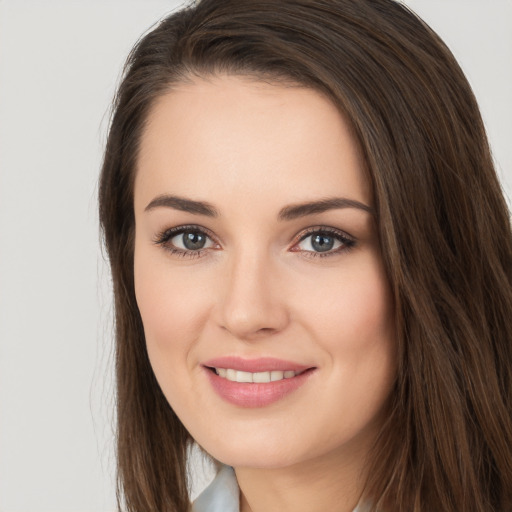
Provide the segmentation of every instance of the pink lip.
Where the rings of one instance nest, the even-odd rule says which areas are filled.
[[[215,392],[224,400],[239,407],[252,408],[267,406],[283,398],[299,388],[309,379],[315,368],[287,361],[270,358],[264,358],[249,360],[236,357],[225,357],[207,361],[203,364],[207,377]],[[302,373],[293,377],[267,383],[241,383],[230,381],[221,377],[210,369],[215,368],[229,368],[241,371],[247,371],[253,373],[267,371],[282,371],[291,370]]]

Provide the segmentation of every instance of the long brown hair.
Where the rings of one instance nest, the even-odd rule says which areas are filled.
[[[134,291],[133,266],[134,219],[133,188],[141,132],[155,99],[191,77],[224,73],[307,86],[328,95],[352,125],[364,153],[374,192],[383,257],[394,294],[399,354],[397,381],[387,418],[367,466],[368,476],[365,495],[377,510],[399,512],[503,512],[512,510],[512,242],[508,210],[495,172],[479,110],[470,87],[456,61],[437,35],[403,5],[392,0],[203,0],[168,16],[138,42],[129,56],[114,104],[99,190],[101,224],[110,261],[115,295],[119,506],[131,512],[185,512],[188,508],[186,457],[191,438],[163,396],[150,367]]]

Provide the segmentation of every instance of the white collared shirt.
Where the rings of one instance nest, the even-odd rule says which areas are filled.
[[[192,508],[192,512],[239,512],[239,488],[233,468],[227,466],[223,466],[209,486],[200,494],[194,502]],[[352,512],[364,512],[366,507],[360,505]]]
[[[197,498],[193,503],[192,512],[239,512],[239,488],[233,468],[224,465],[209,485]]]

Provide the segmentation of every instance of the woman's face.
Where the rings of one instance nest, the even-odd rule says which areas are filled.
[[[371,193],[358,147],[343,118],[329,100],[310,89],[256,82],[246,78],[221,76],[180,86],[156,100],[141,141],[134,195],[136,223],[135,258],[135,287],[152,368],[169,403],[195,440],[218,460],[236,467],[282,467],[326,456],[365,452],[374,438],[395,377],[396,359],[392,299],[382,262],[372,207]]]

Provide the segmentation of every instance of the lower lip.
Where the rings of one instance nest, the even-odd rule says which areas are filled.
[[[212,370],[205,368],[207,375],[214,390],[221,398],[228,402],[237,406],[249,408],[264,407],[282,399],[297,389],[304,384],[314,371],[313,367],[294,377],[284,379],[267,383],[242,383],[230,381],[218,375]]]

